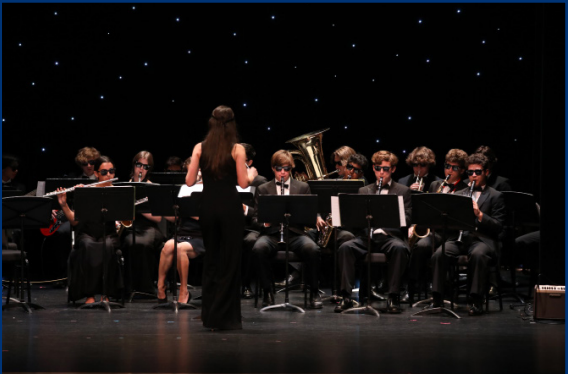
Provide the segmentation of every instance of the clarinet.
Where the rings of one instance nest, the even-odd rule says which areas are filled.
[[[138,182],[141,182],[142,174],[142,172],[140,172],[138,176]]]
[[[284,225],[285,224],[281,223],[280,228],[280,239],[279,243],[285,243],[284,238]],[[285,195],[284,194],[284,179],[285,178],[281,177],[281,196]]]
[[[475,185],[475,181],[472,181],[467,197],[470,197],[471,199]],[[462,242],[463,230],[460,230],[459,236],[457,240],[457,242]]]
[[[377,191],[377,194],[380,195],[382,187],[383,181],[383,177],[380,177]]]

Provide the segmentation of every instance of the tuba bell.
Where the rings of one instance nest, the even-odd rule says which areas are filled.
[[[336,170],[330,173],[327,173],[322,146],[322,134],[330,128],[307,133],[289,140],[285,143],[290,143],[299,149],[289,151],[295,160],[301,161],[305,167],[307,175],[297,174],[294,175],[295,179],[302,181],[311,180],[321,180],[334,173],[337,172]]]

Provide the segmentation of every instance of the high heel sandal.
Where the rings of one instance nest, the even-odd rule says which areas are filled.
[[[158,304],[162,304],[167,303],[167,293],[165,290],[164,293],[165,297],[163,298],[159,298],[158,296]]]
[[[190,303],[188,302],[191,300],[192,296],[190,292],[188,290],[188,298],[184,301],[186,302],[182,302],[181,299],[178,299],[178,302],[184,304]]]

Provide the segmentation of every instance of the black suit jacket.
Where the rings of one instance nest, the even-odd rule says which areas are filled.
[[[475,231],[469,232],[464,230],[464,236],[472,235],[476,236],[494,250],[497,251],[500,249],[500,241],[502,238],[506,215],[505,202],[504,195],[500,192],[491,187],[486,186],[483,190],[477,202],[479,209],[483,212],[483,216],[481,222],[474,218]],[[456,194],[468,195],[469,188],[456,192]]]
[[[423,179],[424,187],[423,191],[428,191],[432,182],[437,181],[439,181],[444,180],[431,173],[431,172]],[[413,174],[410,174],[404,177],[403,177],[398,180],[398,183],[408,187],[414,183],[415,183],[416,179]]]
[[[275,181],[274,179],[257,187],[255,194],[255,208],[258,207],[258,199],[259,195],[277,195],[277,186]],[[258,211],[255,209],[253,217],[253,224],[258,227],[261,227],[261,235],[270,235],[275,234],[280,231],[280,222],[276,222],[272,223],[271,227],[264,227],[263,222],[258,222]],[[294,179],[290,179],[290,195],[312,194],[308,184]],[[289,224],[289,229],[290,231],[300,235],[305,234],[303,226],[293,224]]]
[[[492,173],[489,177],[487,181],[487,185],[493,188],[498,191],[513,191],[511,186],[510,183],[509,179],[498,175],[494,173]]]
[[[403,197],[406,224],[408,228],[411,224],[410,222],[411,216],[411,191],[408,187],[394,181],[392,181],[391,185],[388,192],[389,195],[397,195]],[[406,240],[407,235],[399,228],[380,228],[390,235],[395,236],[403,240]],[[359,194],[368,195],[372,195],[376,194],[377,190],[377,183],[373,183],[359,189]],[[366,230],[364,230],[362,235],[366,235]]]
[[[436,193],[438,190],[443,180],[441,179],[431,183],[430,187],[428,191],[431,193]],[[469,188],[468,187],[468,185],[462,180],[460,180],[455,186],[455,193],[461,190]],[[454,187],[452,187],[453,191]]]
[[[252,221],[256,211],[256,207],[254,206],[247,205],[248,207],[247,213],[245,217],[245,231],[260,231],[261,227],[257,225]],[[257,175],[252,182],[250,186],[257,188],[261,185],[268,182],[266,178],[262,176]]]

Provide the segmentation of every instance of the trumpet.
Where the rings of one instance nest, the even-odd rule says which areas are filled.
[[[467,197],[472,197],[473,191],[476,183],[477,182],[473,181],[471,183],[470,189],[469,189]],[[463,232],[465,231],[461,230],[460,229],[459,236],[456,241],[462,243]]]
[[[76,187],[77,186],[69,188],[59,191],[52,191],[42,196],[44,197],[48,197],[57,195],[65,193],[74,191]],[[118,180],[118,178],[113,178],[108,180],[96,182],[91,184],[85,185],[82,187],[93,187],[97,185],[114,181]]]
[[[422,191],[423,183],[423,178],[422,178],[419,176],[417,176],[415,183],[416,183],[420,184],[418,185],[418,189],[416,190],[421,191]]]

